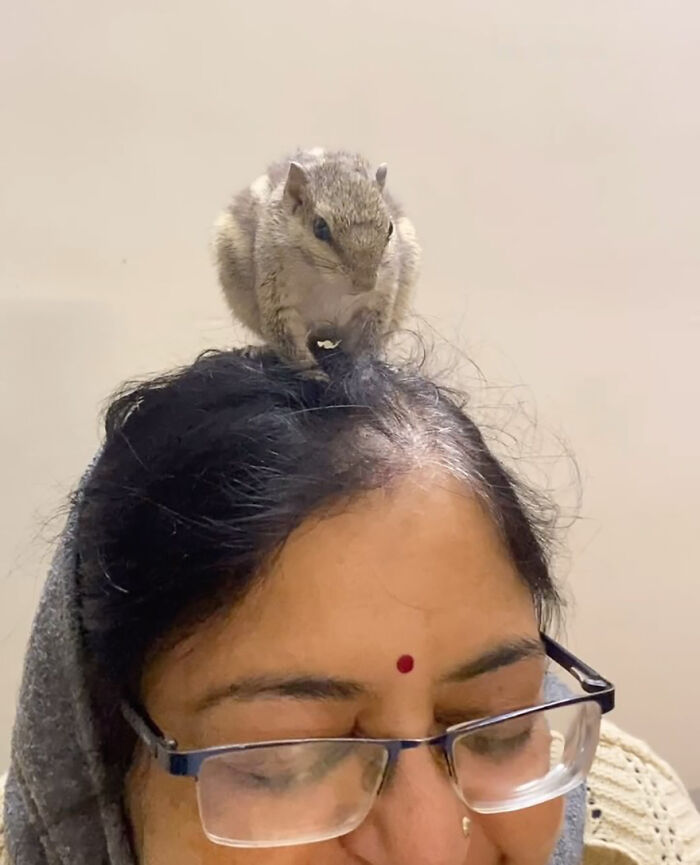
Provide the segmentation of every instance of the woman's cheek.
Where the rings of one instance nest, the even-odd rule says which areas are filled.
[[[564,798],[559,798],[543,804],[510,813],[487,815],[474,814],[472,818],[491,842],[497,848],[504,858],[504,865],[547,865],[560,834],[564,815]]]

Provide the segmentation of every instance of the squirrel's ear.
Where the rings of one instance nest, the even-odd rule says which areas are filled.
[[[382,163],[377,169],[375,177],[376,178],[376,182],[380,190],[383,191],[386,181],[388,167],[386,163]]]
[[[308,181],[308,176],[302,166],[299,163],[291,161],[290,164],[284,192],[285,196],[289,198],[295,206],[302,205],[304,194]]]

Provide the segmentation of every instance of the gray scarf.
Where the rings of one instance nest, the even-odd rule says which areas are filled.
[[[6,786],[4,824],[11,865],[135,865],[120,795],[114,784],[110,784],[94,722],[89,677],[80,631],[80,618],[76,579],[74,538],[76,514],[72,512],[50,570],[29,642],[12,743],[11,765]],[[581,862],[585,813],[585,788],[580,786],[568,796],[563,831],[550,865],[577,865]],[[549,698],[561,696],[560,685],[552,680]]]

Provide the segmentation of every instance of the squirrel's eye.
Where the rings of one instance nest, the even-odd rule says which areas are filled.
[[[390,221],[387,236],[387,241],[390,239],[393,234],[394,230],[394,226],[393,222]]]
[[[331,239],[331,231],[326,221],[321,217],[315,217],[313,224],[313,230],[315,237],[325,242],[329,242]]]

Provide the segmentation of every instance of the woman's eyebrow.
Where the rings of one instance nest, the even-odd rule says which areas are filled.
[[[354,680],[312,675],[274,675],[270,674],[243,678],[208,692],[194,704],[197,711],[206,710],[227,699],[245,702],[257,699],[278,697],[302,700],[326,700],[347,701],[370,695],[372,691],[369,685]],[[507,641],[457,666],[441,679],[446,683],[461,682],[532,657],[544,657],[545,651],[542,642],[536,638],[524,637]]]
[[[509,640],[488,650],[480,655],[461,664],[451,670],[441,681],[447,683],[462,682],[468,680],[528,658],[545,656],[545,649],[541,640],[533,637],[523,637]]]
[[[241,679],[210,691],[199,700],[196,705],[197,712],[207,709],[226,699],[241,701],[248,701],[268,697],[283,697],[304,700],[350,700],[369,695],[371,689],[367,685],[353,680],[311,675],[292,676],[278,675],[262,675]]]

